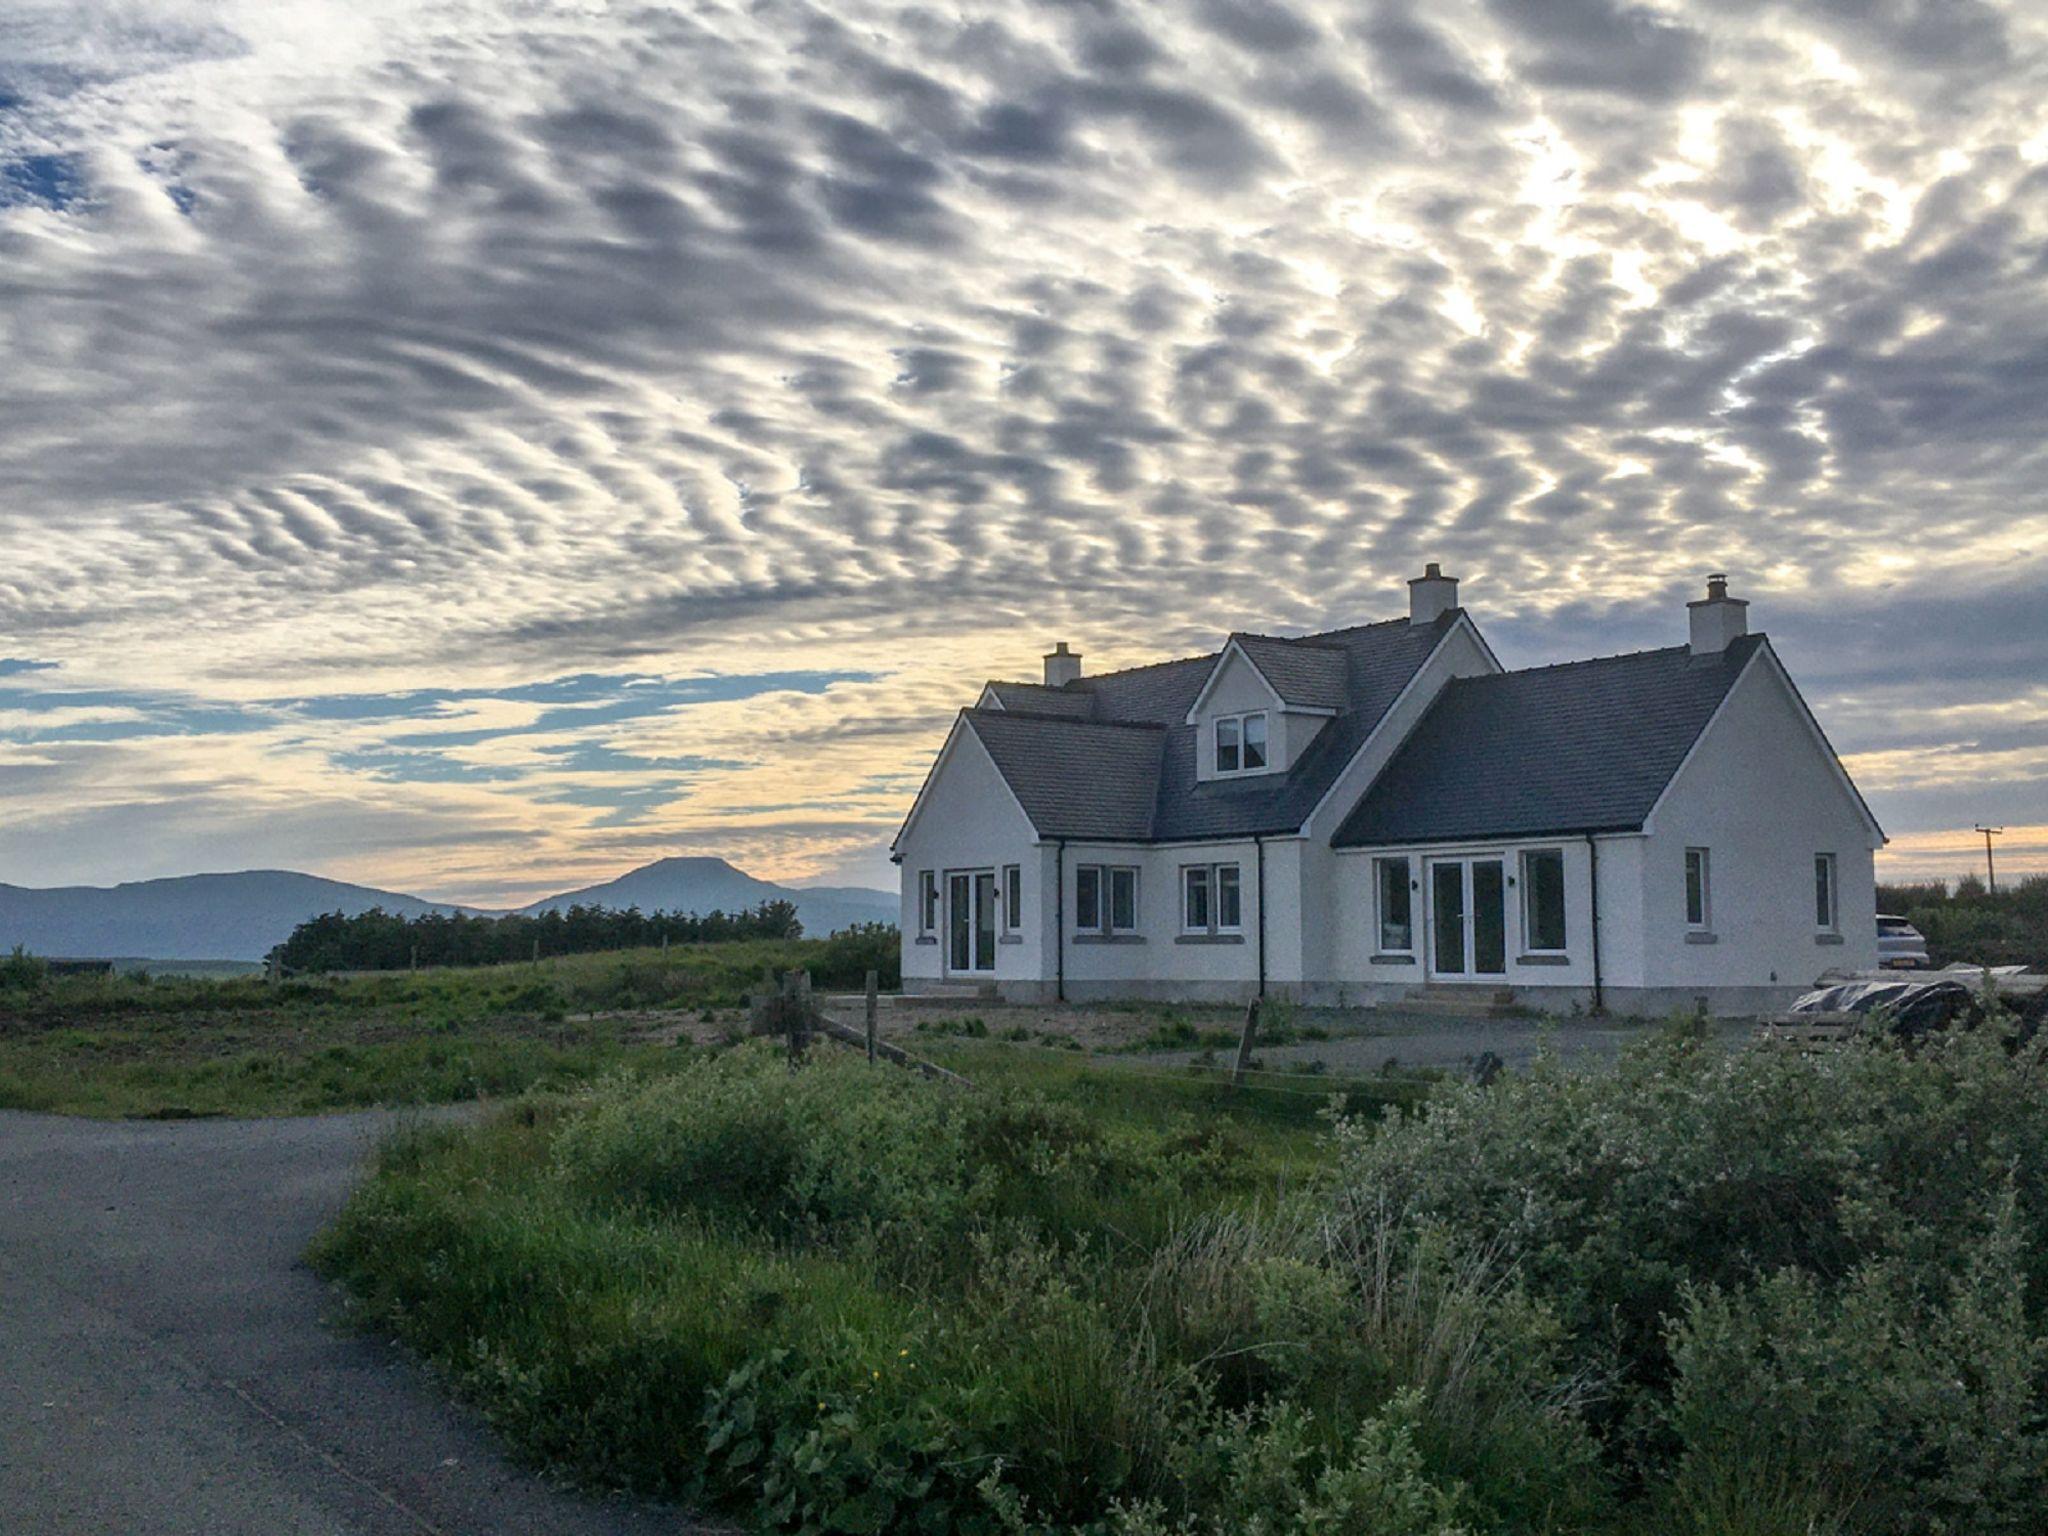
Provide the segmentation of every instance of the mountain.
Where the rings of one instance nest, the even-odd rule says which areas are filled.
[[[44,956],[80,958],[148,957],[153,960],[259,960],[301,922],[328,912],[358,913],[376,906],[399,916],[479,910],[287,871],[251,871],[176,877],[102,887],[30,888],[0,884],[0,954],[17,945]],[[747,875],[720,858],[663,859],[606,883],[553,896],[520,910],[532,914],[579,904],[676,912],[734,911],[783,898],[795,902],[806,933],[817,937],[857,923],[898,921],[898,899],[890,892],[844,887],[790,888]]]
[[[794,901],[806,935],[821,936],[858,923],[878,922],[895,923],[899,915],[898,897],[894,893],[855,887],[788,887],[753,877],[717,857],[674,857],[646,865],[612,881],[552,896],[519,910],[533,915],[581,904],[622,909],[635,906],[648,913],[659,911],[705,913],[715,910],[730,912],[777,900]]]
[[[327,912],[355,913],[377,907],[405,916],[462,910],[449,905],[290,871],[263,870],[166,878],[104,887],[29,888],[0,884],[0,953],[19,945],[46,956],[89,958],[142,956],[158,960],[258,960],[303,920]]]

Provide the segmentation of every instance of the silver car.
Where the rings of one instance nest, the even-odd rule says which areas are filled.
[[[1932,967],[1925,937],[1907,920],[1897,915],[1878,914],[1876,918],[1878,963],[1883,968],[1923,969]]]

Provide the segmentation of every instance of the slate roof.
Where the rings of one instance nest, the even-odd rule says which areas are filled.
[[[1165,732],[1155,725],[1083,721],[1046,715],[1029,716],[976,708],[963,713],[1041,836],[1083,839],[1146,840],[1151,833]]]
[[[1234,636],[1288,702],[1338,710],[1287,773],[1197,783],[1195,728],[1184,720],[1222,653],[1085,677],[1060,689],[1025,683],[990,683],[1000,707],[963,712],[1042,836],[1137,841],[1178,841],[1288,832],[1299,828],[1460,613],[1456,609],[1429,625],[1413,626],[1405,618],[1290,640],[1265,636]]]
[[[1239,634],[1231,637],[1286,704],[1303,708],[1341,710],[1348,701],[1348,666],[1342,647],[1259,635]]]
[[[1447,685],[1332,838],[1334,847],[1638,829],[1763,638],[1757,634],[1740,638],[1718,655],[1695,658],[1685,646],[1454,681]]]

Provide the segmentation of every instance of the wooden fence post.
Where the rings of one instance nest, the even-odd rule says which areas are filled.
[[[865,1025],[867,1058],[871,1065],[875,1063],[878,1026],[878,973],[870,968],[865,975]]]
[[[1256,1039],[1260,1008],[1259,1000],[1254,998],[1248,1006],[1232,1076],[1232,1087],[1241,1087],[1250,1063]]]

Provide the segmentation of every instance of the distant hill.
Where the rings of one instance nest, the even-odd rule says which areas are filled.
[[[305,919],[326,912],[353,914],[376,907],[404,916],[461,910],[450,905],[295,872],[264,870],[165,878],[106,887],[29,888],[0,884],[0,952],[19,945],[41,955],[84,958],[145,957],[154,960],[259,960]]]
[[[821,936],[859,923],[899,921],[898,897],[893,893],[856,887],[788,887],[751,876],[717,857],[677,857],[657,861],[608,882],[552,896],[519,910],[530,915],[582,904],[622,909],[635,906],[648,913],[659,911],[705,913],[715,910],[732,911],[755,906],[764,901],[789,900],[796,904],[806,935]]]
[[[151,961],[259,960],[301,922],[327,912],[353,915],[376,906],[400,916],[477,910],[289,871],[251,871],[176,877],[101,887],[31,888],[0,884],[0,953],[19,945],[40,955],[85,958],[145,957]],[[731,911],[774,900],[793,900],[807,933],[817,937],[857,923],[898,921],[897,897],[892,893],[855,888],[792,888],[757,879],[715,857],[663,859],[606,883],[548,898],[521,910],[534,913],[581,904],[687,912]]]

